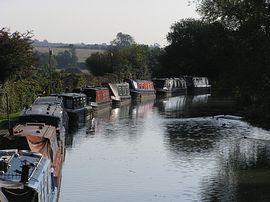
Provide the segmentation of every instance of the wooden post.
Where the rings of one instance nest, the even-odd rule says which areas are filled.
[[[7,113],[8,125],[9,129],[10,127],[10,121],[9,108],[9,102],[8,93],[6,93],[6,105],[7,111],[6,109]]]

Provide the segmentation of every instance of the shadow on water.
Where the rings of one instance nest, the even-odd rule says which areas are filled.
[[[233,102],[227,100],[217,104],[218,101],[207,96],[197,99],[183,96],[157,102],[156,105],[158,107],[160,114],[168,118],[177,118],[181,117],[181,119],[172,119],[165,123],[166,132],[165,135],[165,142],[169,157],[175,163],[181,168],[186,158],[192,165],[203,170],[205,168],[211,170],[209,174],[201,178],[200,183],[200,194],[201,201],[270,201],[270,195],[269,191],[270,185],[270,137],[269,132],[261,129],[255,128],[246,123],[241,121],[240,117],[232,116],[215,116],[221,114],[238,114],[233,111]],[[206,163],[201,163],[202,159]],[[226,106],[222,107],[223,103]]]

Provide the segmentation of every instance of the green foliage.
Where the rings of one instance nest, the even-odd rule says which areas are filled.
[[[35,53],[35,57],[37,61],[37,65],[40,66],[48,65],[49,63],[49,49],[48,52],[44,53],[36,51]],[[51,58],[51,64],[53,67],[57,67],[58,65],[54,55],[52,55]]]
[[[201,0],[201,1],[198,7],[198,10],[202,15],[204,19],[210,22],[220,21],[227,27],[234,30],[241,29],[246,27],[250,27],[259,31],[265,32],[269,32],[269,24],[270,26],[269,17],[269,6],[270,2],[267,0],[232,0],[228,1],[220,0]]]
[[[76,67],[78,62],[78,58],[76,54],[76,50],[75,46],[71,44],[72,45],[69,45],[71,56],[71,65],[72,67]]]
[[[57,62],[58,67],[66,69],[66,68],[71,67],[77,67],[78,59],[78,58],[76,54],[76,50],[73,44],[69,46],[70,49],[63,52],[59,52],[55,57],[55,59]]]
[[[190,75],[207,76],[212,80],[218,80],[226,72],[231,71],[231,64],[234,58],[231,50],[232,40],[229,31],[221,24],[217,22],[215,23],[207,23],[200,20],[190,19],[182,20],[172,25],[171,30],[167,35],[167,39],[170,44],[165,49],[165,53],[159,58],[162,66],[160,74],[164,76],[173,77],[177,77],[181,75]]]
[[[96,76],[102,76],[106,73],[112,73],[112,57],[109,53],[105,52],[106,53],[96,53],[92,54],[88,59],[87,57],[86,64],[89,68],[92,73]]]
[[[111,45],[117,47],[117,49],[122,48],[128,47],[134,44],[135,44],[135,42],[132,36],[128,35],[129,34],[124,34],[121,32],[119,32],[116,37],[116,39],[114,39],[111,43]]]
[[[102,76],[110,74],[112,75],[116,75],[118,81],[122,81],[128,78],[147,79],[151,79],[151,70],[155,68],[154,65],[158,62],[156,57],[159,52],[157,47],[153,48],[149,48],[148,46],[136,44],[131,36],[122,33],[118,33],[116,39],[112,41],[113,46],[111,46],[107,52],[101,53],[97,53],[93,54],[86,60],[86,64],[91,72],[96,76]]]
[[[165,53],[160,58],[162,67],[159,75],[170,76],[174,76],[186,74],[204,76],[208,76],[213,83],[215,93],[223,92],[229,92],[236,97],[241,105],[245,107],[246,116],[251,120],[270,122],[270,118],[269,113],[262,114],[269,111],[270,83],[270,14],[270,1],[266,0],[193,0],[198,2],[198,10],[202,16],[201,20],[188,19],[179,21],[173,25],[167,37],[169,44],[165,49]]]
[[[3,113],[7,112],[6,105],[6,98],[5,94],[7,93],[8,94],[9,102],[9,112],[12,113],[20,111],[24,106],[24,105],[28,104],[28,105],[32,103],[36,97],[42,94],[42,90],[40,84],[35,80],[31,80],[29,79],[27,80],[9,81],[5,83],[5,84],[3,88],[3,92],[4,92],[0,98],[1,98],[0,102],[1,102],[0,112]]]
[[[0,78],[0,82],[4,83],[7,80],[12,78],[15,79],[20,79],[25,77],[31,75],[33,67],[34,61],[34,56],[33,49],[31,45],[31,38],[32,36],[30,32],[23,34],[18,32],[10,33],[8,29],[2,28],[0,31],[0,65],[1,71]]]

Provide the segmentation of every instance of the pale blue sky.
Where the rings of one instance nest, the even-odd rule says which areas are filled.
[[[122,32],[133,36],[137,43],[150,44],[158,43],[161,45],[166,45],[166,36],[172,24],[177,21],[184,18],[193,17],[197,18],[199,17],[195,10],[195,5],[188,6],[188,0],[0,0],[0,23],[1,27],[8,27],[12,31],[25,32],[32,29],[36,39],[42,40],[46,39],[51,42],[82,43],[108,43],[113,40],[118,32]]]

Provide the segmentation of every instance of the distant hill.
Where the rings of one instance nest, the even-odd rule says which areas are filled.
[[[103,52],[106,50],[96,49],[79,48],[76,48],[76,54],[78,58],[78,62],[81,63],[85,63],[85,60],[92,54],[98,52]],[[56,55],[61,52],[64,52],[65,50],[69,50],[69,48],[63,48],[65,47],[60,48],[56,47],[55,48],[51,47],[52,51],[53,49],[53,54]],[[41,53],[47,53],[49,52],[49,48],[47,47],[34,47],[34,51],[35,50]]]
[[[78,58],[78,62],[81,63],[85,63],[85,60],[92,54],[98,52],[103,52],[107,49],[108,45],[106,44],[82,44],[84,43],[79,44],[75,44],[57,43],[51,43],[46,40],[41,41],[37,40],[33,40],[33,42],[32,44],[35,50],[41,53],[48,53],[50,47],[53,51],[54,55],[56,55],[61,52],[64,52],[65,50],[69,50],[71,44],[72,45],[76,48],[76,54]]]
[[[39,47],[56,48],[69,48],[70,45],[72,45],[76,48],[85,49],[105,50],[109,47],[108,46],[106,43],[98,44],[85,44],[83,43],[75,44],[61,43],[63,42],[57,43],[51,43],[46,40],[41,41],[34,39],[32,42],[33,47]]]

